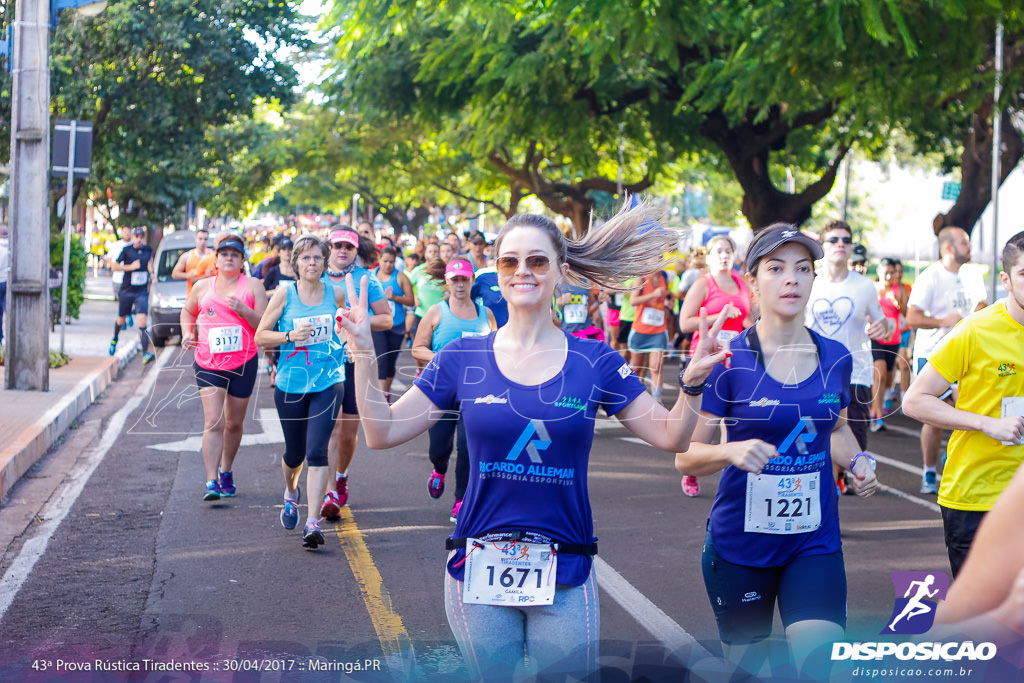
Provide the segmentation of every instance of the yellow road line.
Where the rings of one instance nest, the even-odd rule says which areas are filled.
[[[337,533],[349,565],[359,587],[385,657],[412,653],[412,644],[401,617],[393,610],[390,595],[375,564],[362,535],[349,508],[343,507],[341,511],[341,520],[337,527]]]

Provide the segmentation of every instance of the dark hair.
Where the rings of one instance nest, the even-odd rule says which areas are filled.
[[[882,257],[879,261],[879,266],[891,267],[895,267],[897,265],[897,261],[889,257]]]
[[[505,236],[514,228],[531,227],[543,231],[551,240],[559,264],[566,263],[570,269],[566,277],[574,284],[585,287],[598,286],[614,290],[625,291],[624,282],[631,278],[639,278],[666,267],[672,262],[663,256],[677,248],[679,233],[662,225],[663,211],[648,200],[635,201],[629,196],[615,215],[601,225],[595,225],[578,240],[567,239],[552,219],[537,214],[520,214],[512,216],[499,232],[494,244],[497,253]]]
[[[444,281],[445,277],[446,262],[439,258],[429,260],[425,267],[425,271],[429,277],[435,280]]]
[[[848,223],[842,220],[835,219],[827,222],[819,234],[819,240],[824,241],[825,234],[833,230],[841,230],[847,232],[852,238],[852,230]]]
[[[301,254],[311,249],[319,248],[320,252],[324,259],[324,268],[326,268],[326,264],[330,254],[330,245],[324,240],[312,234],[304,234],[297,239],[294,244],[292,254],[289,260],[293,270],[296,274],[299,272],[298,263],[298,259]]]
[[[1017,262],[1024,250],[1024,230],[1016,234],[1009,239],[1003,249],[1002,254],[1002,269],[1009,274],[1011,270]]]
[[[373,240],[357,233],[359,244],[357,250],[357,254],[364,264],[371,263],[377,259],[378,253],[377,247]]]
[[[398,256],[398,250],[391,246],[387,246],[380,250],[380,255],[387,255],[395,257],[397,260]]]

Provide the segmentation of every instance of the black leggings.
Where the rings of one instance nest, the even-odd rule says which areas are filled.
[[[468,484],[469,468],[468,445],[463,418],[460,411],[446,411],[445,415],[429,429],[429,458],[435,469],[439,474],[446,474],[455,443],[455,436],[458,435],[458,454],[455,467],[456,473],[455,498],[463,499]]]
[[[396,377],[396,366],[405,332],[404,324],[400,327],[394,327],[389,330],[371,332],[378,366],[378,379],[383,380]]]
[[[274,397],[285,440],[285,451],[282,458],[288,467],[293,469],[299,467],[305,459],[309,466],[328,466],[328,444],[335,420],[340,409],[344,392],[344,383],[338,383],[323,391],[307,394],[287,393],[276,387]]]

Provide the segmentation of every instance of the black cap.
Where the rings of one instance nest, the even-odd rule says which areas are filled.
[[[292,240],[288,237],[283,237],[279,242],[279,249],[293,248],[294,245]]]
[[[220,240],[216,248],[218,252],[224,249],[232,249],[245,256],[245,245],[240,237],[233,235],[228,235]]]
[[[132,231],[133,236],[134,235],[138,235],[145,236],[146,232],[145,228],[141,227],[135,227]]]
[[[805,246],[809,251],[813,260],[822,259],[824,254],[820,242],[804,234],[793,225],[785,225],[771,230],[767,235],[762,236],[748,253],[746,259],[746,271],[750,272],[754,266],[760,259],[769,254],[784,244],[794,242]]]
[[[857,244],[853,246],[852,253],[850,260],[851,263],[867,262],[867,250],[865,246],[861,244]]]

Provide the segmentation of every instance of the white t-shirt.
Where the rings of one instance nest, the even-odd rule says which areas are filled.
[[[133,243],[129,241],[120,240],[113,243],[112,244],[107,254],[112,264],[117,261],[123,249]],[[112,275],[112,280],[114,284],[120,285],[123,281],[125,273],[124,271],[113,270]]]
[[[873,383],[873,363],[870,340],[866,331],[869,317],[872,322],[884,319],[874,283],[868,278],[850,269],[842,282],[830,282],[824,270],[819,272],[814,281],[811,294],[805,312],[805,325],[826,337],[843,344],[851,353],[853,364],[851,384],[871,387]]]
[[[956,312],[965,318],[974,311],[979,303],[986,301],[987,295],[982,278],[962,269],[959,274],[949,271],[939,262],[935,262],[919,274],[914,283],[908,301],[908,307],[917,307],[927,316],[941,318]],[[941,327],[932,329],[917,329],[913,353],[914,358],[928,358],[953,327]]]

